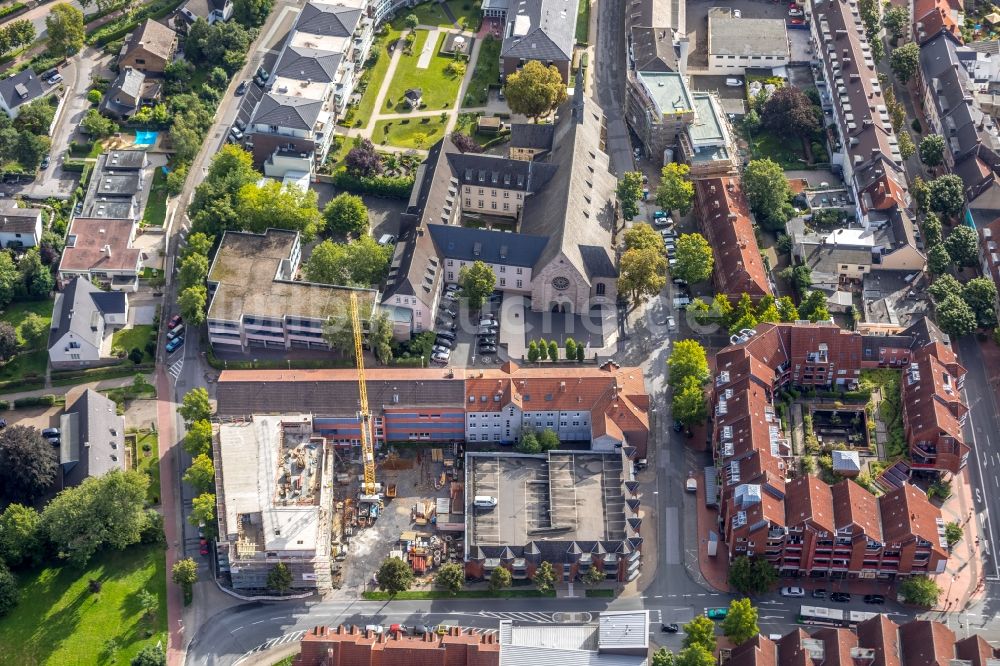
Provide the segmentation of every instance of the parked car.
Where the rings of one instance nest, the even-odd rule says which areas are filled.
[[[491,315],[486,316],[481,316],[481,317],[478,323],[479,326],[497,326],[498,324],[496,319]]]
[[[433,350],[436,351],[440,347],[446,350],[451,350],[455,344],[454,341],[439,337],[435,339],[435,344]]]
[[[687,281],[684,280],[680,278],[675,278],[671,281],[674,282],[672,283],[680,287],[687,287],[688,285]]]
[[[365,632],[372,632],[378,635],[384,633],[384,627],[381,625],[373,624],[365,625]]]
[[[669,331],[677,331],[677,326],[675,318],[671,315],[666,318],[666,325]]]
[[[261,87],[267,82],[270,76],[269,72],[261,65],[257,70],[255,75],[255,79]]]
[[[737,78],[726,78],[726,85],[732,87],[738,87],[743,85],[742,79]]]
[[[445,354],[450,353],[450,348],[446,346],[440,345],[434,345],[432,348],[432,352],[436,354],[438,353]]]
[[[454,342],[457,336],[451,331],[436,331],[436,337],[441,338]]]
[[[167,339],[172,340],[183,335],[185,328],[183,324],[179,324],[170,330],[167,334]]]
[[[390,234],[384,234],[379,239],[378,243],[383,246],[394,245],[396,241],[396,237]]]
[[[53,443],[59,443],[61,436],[61,431],[57,428],[46,428],[41,431],[42,436],[46,439]]]
[[[738,19],[742,18],[742,14],[741,10],[737,9],[733,9],[732,12],[732,17]]]
[[[679,630],[679,626],[675,623],[671,623],[667,624],[661,624],[661,631],[667,633],[677,633]]]
[[[176,314],[170,318],[167,323],[167,329],[172,330],[178,326],[182,322],[182,318],[180,314]]]
[[[479,327],[477,334],[479,336],[492,336],[497,334],[498,330],[498,326],[494,325],[484,325]]]
[[[167,342],[165,348],[168,353],[172,353],[182,346],[184,343],[184,337],[175,337]]]
[[[796,28],[805,28],[805,22],[804,18],[794,17],[790,17],[788,20],[789,27]]]
[[[847,593],[837,592],[829,595],[829,599],[834,602],[842,603],[846,603],[851,601],[851,594]]]
[[[721,620],[725,618],[728,614],[728,608],[724,607],[719,607],[715,608],[709,608],[704,611],[706,617],[712,620]]]
[[[478,343],[481,345],[493,345],[497,344],[497,337],[489,336],[487,337],[483,337],[479,338]]]
[[[479,353],[485,355],[491,355],[496,353],[498,347],[492,345],[479,346]]]
[[[246,126],[246,122],[238,118],[233,122],[234,126],[245,132]]]
[[[788,15],[791,17],[802,17],[804,12],[800,9],[796,8],[792,9],[788,9]]]
[[[440,318],[436,318],[436,325],[440,326],[449,331],[456,331],[458,326],[454,322],[446,321]]]
[[[431,358],[432,362],[444,364],[448,363],[450,358],[450,354],[434,353]]]
[[[452,308],[446,306],[441,309],[442,314],[447,315],[453,319],[457,317],[457,311]]]
[[[243,132],[238,128],[234,125],[230,130],[230,134],[236,142],[243,138]]]
[[[804,589],[800,587],[790,586],[792,587],[782,587],[780,591],[781,596],[788,597],[804,597],[805,593]]]
[[[811,596],[814,598],[822,599],[826,597],[826,589],[819,588],[812,591]]]
[[[63,77],[58,72],[48,79],[49,83],[54,85],[59,83],[63,81]]]
[[[44,170],[45,169],[49,166],[50,160],[48,155],[47,155],[42,158],[40,165],[40,168]]]
[[[881,605],[885,603],[885,598],[883,595],[875,594],[868,594],[870,595],[865,595],[863,599],[866,604]]]
[[[690,304],[691,300],[686,297],[675,297],[673,300],[673,305],[675,309],[684,309]]]
[[[250,80],[243,80],[237,87],[235,91],[235,95],[241,95],[245,94],[249,86]]]

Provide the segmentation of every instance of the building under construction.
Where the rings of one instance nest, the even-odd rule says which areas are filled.
[[[292,575],[291,589],[325,589],[331,588],[331,560],[330,556],[333,453],[323,437],[314,437],[312,419],[307,415],[263,415],[244,422],[222,424],[215,440],[220,563],[229,566],[233,588],[239,590],[262,590],[267,588],[268,573],[280,562],[288,567]]]

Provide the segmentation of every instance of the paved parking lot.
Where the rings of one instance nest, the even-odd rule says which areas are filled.
[[[451,350],[448,366],[455,367],[494,367],[508,359],[499,344],[499,332],[488,337],[494,338],[498,353],[484,355],[479,352],[478,343],[480,338],[477,334],[480,315],[471,313],[456,302],[443,300],[436,317],[436,330],[441,330],[446,326],[455,325],[456,340]],[[499,314],[502,301],[494,300],[482,308],[482,314],[491,314],[499,321]],[[445,313],[446,309],[455,312],[457,316],[453,318]]]

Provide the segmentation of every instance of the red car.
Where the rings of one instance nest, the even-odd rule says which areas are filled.
[[[200,555],[205,556],[209,555],[209,550],[207,546],[208,545],[202,545],[200,548]]]
[[[788,21],[790,25],[804,25],[805,22],[803,18],[794,17],[790,17]]]
[[[173,316],[167,323],[167,329],[169,330],[174,328],[179,325],[182,321],[182,317],[178,314]]]

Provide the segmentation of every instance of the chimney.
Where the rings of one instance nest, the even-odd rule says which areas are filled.
[[[110,258],[112,253],[111,252],[111,248],[109,244],[106,244],[103,248],[104,253]]]

